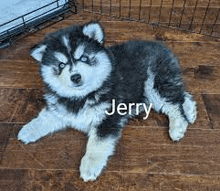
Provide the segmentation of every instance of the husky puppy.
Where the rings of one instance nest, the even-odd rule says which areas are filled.
[[[169,135],[173,141],[178,141],[183,137],[188,125],[195,121],[197,113],[195,101],[190,94],[185,91],[177,58],[174,55],[170,50],[160,43],[148,41],[129,41],[115,46],[107,47],[103,46],[105,35],[102,26],[97,22],[91,22],[84,25],[75,25],[68,28],[60,30],[45,37],[44,41],[32,48],[30,52],[31,56],[40,63],[40,73],[46,88],[45,96],[46,106],[37,117],[23,127],[18,134],[18,139],[26,144],[34,142],[47,135],[65,128],[69,126],[88,134],[88,141],[85,156],[81,159],[80,170],[80,177],[85,181],[95,181],[106,165],[109,156],[113,155],[117,142],[120,137],[122,129],[130,118],[136,114],[135,107],[129,112],[121,114],[117,112],[109,116],[113,108],[112,99],[117,106],[122,102],[124,107],[130,103],[136,104],[139,103],[144,103],[148,106],[152,103],[152,108],[157,112],[161,112],[167,115],[169,120]]]

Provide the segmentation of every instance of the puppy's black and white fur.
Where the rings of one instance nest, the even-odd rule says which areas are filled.
[[[185,91],[177,58],[174,55],[170,50],[160,43],[148,41],[130,41],[110,47],[104,47],[104,32],[100,24],[96,22],[91,22],[84,25],[76,25],[51,34],[46,37],[43,42],[32,48],[30,52],[32,57],[39,61],[40,65],[40,73],[46,88],[45,98],[46,102],[46,107],[39,113],[38,117],[34,119],[23,127],[18,134],[18,139],[27,144],[35,141],[49,134],[60,130],[70,126],[88,134],[88,141],[85,156],[82,158],[80,168],[80,176],[85,181],[93,181],[99,176],[107,162],[109,156],[113,155],[114,150],[122,129],[126,124],[129,118],[135,115],[135,109],[130,113],[122,115],[116,112],[112,115],[105,114],[112,110],[112,101],[114,98],[116,105],[123,102],[127,105],[130,103],[144,103],[148,105],[151,103],[153,108],[156,112],[161,112],[167,115],[169,119],[169,133],[172,140],[177,141],[181,139],[186,131],[187,126],[195,121],[196,117],[196,104],[191,95]]]

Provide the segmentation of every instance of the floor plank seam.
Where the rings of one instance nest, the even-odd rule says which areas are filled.
[[[1,165],[4,155],[6,149],[9,142],[9,137],[10,137],[11,133],[11,129],[9,135],[7,138],[6,142],[4,146],[2,154],[0,160],[0,165]]]
[[[214,130],[215,130],[212,119],[209,112],[207,112],[208,110],[207,106],[206,106],[204,98],[204,94],[202,93],[201,92],[202,99],[206,110],[209,121],[211,125],[211,129]]]
[[[124,171],[118,170],[120,171],[112,170],[105,170],[105,173],[110,173],[127,174],[137,174],[154,175],[173,176],[180,176],[197,177],[220,177],[220,174],[197,174],[181,173],[161,172],[154,172],[142,171],[144,172],[136,171]],[[79,171],[80,170],[68,169],[54,169],[46,168],[42,169],[38,168],[14,168],[0,167],[0,171],[3,170],[22,170],[39,171],[50,171],[55,172],[59,171],[68,172],[78,173]]]
[[[9,123],[12,122],[13,118],[15,117],[16,113],[17,112],[20,105],[19,101],[16,105],[14,110],[9,120]]]
[[[23,143],[19,142],[20,145],[25,152],[27,152],[28,155],[32,158],[44,169],[45,169],[44,165],[32,155],[29,151],[25,149]]]

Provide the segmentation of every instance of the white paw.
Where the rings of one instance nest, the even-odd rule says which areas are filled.
[[[183,138],[187,128],[188,123],[183,119],[176,119],[172,121],[171,120],[170,125],[169,134],[172,140],[174,141],[178,141],[182,138]]]
[[[186,117],[191,124],[195,122],[197,115],[196,102],[195,102],[190,94],[186,94],[185,98],[185,102],[183,104],[183,109],[186,116]]]
[[[18,140],[19,140],[25,143],[26,144],[37,141],[40,138],[39,135],[36,130],[38,128],[35,128],[32,124],[32,122],[29,123],[24,126],[23,127],[19,132],[18,135]]]
[[[173,129],[169,131],[170,136],[173,141],[178,141],[182,138],[183,138],[186,131],[186,128],[185,130],[183,129]]]
[[[104,160],[99,157],[90,157],[86,155],[82,158],[80,168],[80,176],[85,182],[89,181],[93,181],[97,179],[97,178],[101,173],[104,167],[107,163],[107,160]]]

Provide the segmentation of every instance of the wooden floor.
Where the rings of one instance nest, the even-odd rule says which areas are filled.
[[[184,138],[178,143],[172,142],[168,135],[168,119],[162,115],[151,112],[149,118],[144,121],[140,117],[133,119],[125,129],[119,143],[115,154],[102,174],[97,181],[85,183],[79,178],[79,163],[84,153],[87,140],[86,135],[72,129],[49,136],[36,143],[25,145],[16,139],[17,134],[22,125],[35,117],[44,105],[43,94],[43,86],[38,73],[38,65],[29,55],[30,47],[42,40],[44,34],[77,23],[84,23],[93,19],[101,19],[97,16],[82,12],[37,33],[20,40],[8,49],[0,50],[0,190],[9,191],[35,191],[40,190],[47,191],[104,190],[125,190],[176,191],[183,190],[208,191],[220,190],[220,40],[194,34],[190,34],[166,29],[148,27],[143,23],[123,21],[102,17],[101,21],[106,31],[106,45],[116,44],[131,39],[142,39],[161,40],[176,53],[180,60],[184,79],[186,83],[186,89],[194,95],[198,105],[198,118],[195,124],[190,126]]]

